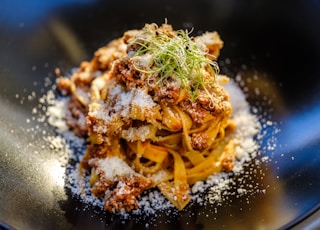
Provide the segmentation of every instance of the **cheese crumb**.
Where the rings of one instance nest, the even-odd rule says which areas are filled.
[[[94,159],[89,160],[89,164],[90,164],[94,161],[95,164],[97,164],[97,171],[98,173],[102,173],[105,179],[109,179],[112,180],[117,177],[119,176],[128,175],[132,175],[135,173],[129,165],[124,161],[118,157],[107,157],[109,158],[98,159],[94,158]]]

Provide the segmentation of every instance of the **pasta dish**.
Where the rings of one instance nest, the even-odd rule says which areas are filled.
[[[58,76],[58,88],[63,95],[69,95],[68,110],[65,118],[69,128],[77,135],[86,138],[88,143],[86,151],[80,163],[79,171],[82,176],[89,175],[90,191],[104,202],[104,210],[111,212],[127,212],[139,208],[137,200],[142,193],[150,188],[158,189],[177,209],[182,210],[190,201],[190,187],[198,181],[204,181],[208,176],[224,171],[232,171],[235,158],[234,151],[236,145],[231,135],[235,128],[235,123],[231,120],[232,109],[229,96],[223,84],[228,82],[228,77],[219,74],[219,69],[216,61],[223,43],[217,32],[207,32],[199,36],[191,37],[189,32],[181,30],[175,31],[170,24],[159,25],[147,23],[141,30],[129,30],[120,38],[114,40],[96,51],[92,60],[83,62],[71,77]]]

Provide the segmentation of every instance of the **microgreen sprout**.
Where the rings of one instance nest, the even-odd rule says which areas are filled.
[[[155,85],[163,83],[169,79],[173,79],[178,80],[182,87],[187,88],[191,95],[192,99],[196,99],[197,95],[197,91],[202,87],[211,98],[211,96],[205,85],[214,83],[215,79],[215,75],[219,69],[217,63],[208,58],[209,54],[199,49],[196,44],[189,35],[191,32],[180,30],[173,33],[166,33],[160,30],[153,31],[149,29],[150,30],[146,30],[147,36],[144,38],[140,38],[132,43],[141,47],[135,52],[134,56],[139,56],[145,54],[151,54],[153,64],[150,69],[142,69],[136,66],[134,67],[139,71],[148,74],[158,75]],[[203,72],[204,70],[210,73],[210,78],[204,76]]]

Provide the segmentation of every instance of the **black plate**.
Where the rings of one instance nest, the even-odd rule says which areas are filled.
[[[146,227],[153,229],[272,229],[308,226],[319,227],[318,212],[307,218],[320,207],[320,175],[318,171],[320,164],[320,63],[320,1],[285,1],[274,3],[270,1],[212,1],[208,0],[190,1],[106,1],[73,0],[67,1],[32,1],[4,0],[0,9],[0,141],[0,226],[21,229],[63,229],[67,228],[82,229],[128,229]],[[264,156],[268,154],[270,161],[254,170],[246,183],[255,185],[259,191],[266,189],[266,193],[252,192],[240,198],[230,196],[220,207],[193,207],[172,216],[163,214],[137,221],[135,216],[125,221],[90,208],[84,209],[85,205],[71,196],[64,188],[64,166],[67,160],[62,151],[53,151],[45,138],[54,130],[37,121],[37,115],[32,113],[32,109],[38,105],[38,100],[48,89],[54,79],[53,72],[57,66],[65,72],[78,65],[83,60],[89,60],[96,49],[129,29],[140,28],[147,22],[163,23],[165,19],[176,28],[194,29],[194,35],[203,31],[218,31],[225,43],[220,58],[221,72],[234,78],[241,73],[243,81],[242,87],[248,94],[248,101],[256,108],[263,119],[272,120],[272,125],[263,128],[267,133],[263,140],[261,149]]]

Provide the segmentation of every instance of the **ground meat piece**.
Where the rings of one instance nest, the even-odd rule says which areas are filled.
[[[201,124],[203,121],[208,111],[202,108],[198,103],[189,101],[190,100],[184,100],[179,103],[179,105],[182,109],[185,112],[189,115],[196,124]]]
[[[109,151],[111,151],[111,147],[110,147],[106,145],[89,144],[87,147],[87,148],[86,152],[81,161],[81,167],[87,171],[91,170],[90,169],[89,160],[92,158],[102,158],[107,156]]]
[[[205,117],[208,112],[214,116],[219,116],[223,115],[225,117],[230,117],[232,109],[227,92],[220,86],[216,85],[217,86],[208,87],[209,92],[210,96],[204,91],[199,92],[198,98],[194,101],[186,100],[181,101],[179,104],[183,111],[187,113],[192,119],[196,124],[201,124]]]
[[[209,138],[207,134],[203,132],[198,132],[200,133],[193,133],[191,137],[191,144],[193,149],[198,150],[203,150],[208,147],[208,142]]]
[[[86,124],[85,118],[87,111],[87,110],[76,98],[72,97],[68,105],[68,111],[66,117],[66,122],[70,129],[78,136],[84,137],[87,136],[87,132],[88,130]]]
[[[115,187],[116,183],[116,181],[105,179],[100,179],[94,184],[90,191],[96,196],[100,198],[103,198],[105,196],[105,192]]]
[[[89,137],[90,137],[90,142],[97,144],[100,144],[104,142],[110,144],[110,140],[114,137],[119,137],[124,129],[131,127],[132,120],[128,118],[123,118],[117,115],[113,116],[111,121],[107,122],[106,122],[102,119],[97,119],[96,117],[90,116],[88,115],[86,118]]]
[[[140,39],[136,39],[135,42],[129,43],[127,47],[127,53],[134,53],[140,49],[141,47],[141,45],[139,45],[144,43],[144,41]]]
[[[229,156],[225,157],[222,161],[222,166],[223,170],[227,172],[231,172],[233,170],[234,166],[234,157],[232,156]]]
[[[169,83],[164,86],[159,86],[153,90],[154,92],[154,98],[153,96],[154,101],[160,102],[164,104],[174,104],[178,99],[180,95],[181,87],[179,86],[175,83],[171,84]]]
[[[120,212],[124,210],[129,213],[132,209],[137,209],[138,207],[137,197],[145,190],[151,186],[152,182],[151,180],[145,177],[138,175],[133,175],[131,176],[124,176],[120,177],[114,189],[109,192],[106,192],[105,202],[104,207],[105,210],[111,212]]]
[[[96,157],[92,158],[89,157],[89,163],[88,163],[91,168],[91,176],[90,178],[91,192],[98,197],[104,198],[104,210],[111,212],[120,212],[124,211],[129,212],[133,209],[138,209],[138,204],[137,199],[141,194],[145,190],[149,188],[153,185],[153,180],[142,175],[137,173],[128,165],[123,161],[117,157],[109,158],[111,160],[107,162]],[[94,146],[90,145],[93,149],[88,151],[93,151],[97,150],[100,146]],[[87,152],[85,156],[86,157],[92,153]]]
[[[218,57],[220,53],[220,50],[223,46],[223,42],[220,38],[219,34],[216,32],[207,32],[199,36],[195,37],[194,41],[198,46],[199,48],[208,53],[209,53],[208,58],[210,58],[212,60],[216,60]]]
[[[71,82],[69,78],[61,77],[60,76],[57,80],[57,86],[62,95],[69,95],[71,92],[70,85],[71,87]]]
[[[71,80],[77,88],[82,88],[82,90],[88,92],[91,86],[91,84],[92,80],[96,77],[93,70],[93,66],[91,62],[83,61],[80,65],[80,66],[75,73],[71,76]]]
[[[210,94],[210,97],[207,92],[203,91],[200,92],[198,97],[197,99],[197,103],[201,105],[201,107],[208,111],[210,111],[211,114],[215,116],[224,113],[228,114],[231,113],[231,105],[229,100],[229,96],[227,92],[221,85],[217,84],[213,84],[213,85],[207,87],[207,89]]]
[[[234,153],[235,149],[235,144],[233,140],[232,140],[225,146],[224,150],[224,154],[221,164],[222,162],[222,169],[225,171],[229,172],[233,170],[234,166],[235,157],[233,153]]]
[[[125,44],[129,44],[130,43],[139,35],[140,35],[141,31],[139,30],[128,30],[130,31],[126,31],[123,36],[123,40]]]
[[[90,139],[90,143],[91,142],[97,144],[101,144],[103,141],[103,136],[106,131],[105,130],[106,128],[102,119],[96,119],[95,117],[87,116],[86,119],[86,124],[88,129],[88,133],[90,138],[91,138],[93,135],[95,139]],[[100,129],[96,128],[99,127],[100,127]]]
[[[125,60],[114,61],[114,66],[112,71],[112,75],[115,77],[117,82],[123,85],[125,85],[129,88],[134,88],[145,85],[145,81],[141,79],[140,78],[139,73],[132,65],[132,64]]]
[[[63,95],[67,95],[71,93],[75,96],[77,96],[76,93],[80,91],[88,93],[91,86],[91,82],[95,77],[91,70],[91,66],[89,62],[83,61],[80,66],[77,70],[71,77],[71,78],[59,76],[57,80],[57,84],[58,88]],[[55,72],[58,72],[55,74],[60,74],[60,70]]]
[[[102,71],[106,71],[111,69],[113,64],[113,61],[118,59],[126,55],[126,46],[122,38],[120,38],[112,41],[106,46],[99,49],[95,52],[94,60],[90,63],[93,67],[93,69],[96,69]]]

